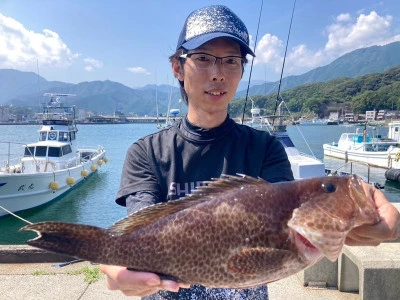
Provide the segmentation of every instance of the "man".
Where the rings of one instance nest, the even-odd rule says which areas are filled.
[[[176,53],[170,59],[173,73],[179,81],[183,98],[188,106],[188,113],[185,119],[177,122],[174,126],[143,138],[133,144],[128,151],[124,166],[120,188],[116,202],[127,207],[130,213],[152,204],[177,199],[189,193],[203,182],[224,174],[234,175],[239,173],[262,178],[270,182],[293,180],[290,164],[283,147],[274,137],[265,132],[255,130],[247,126],[237,124],[228,116],[227,108],[235,93],[242,76],[247,54],[255,56],[249,47],[248,31],[242,21],[230,10],[224,6],[211,6],[194,11],[187,19],[179,38]],[[188,287],[169,280],[162,280],[155,274],[130,271],[123,267],[111,266],[101,266],[101,270],[108,276],[108,288],[121,290],[125,295],[148,296],[144,299],[268,299],[267,286],[243,290],[219,289],[209,289],[199,286]],[[379,194],[380,203],[385,206],[391,221],[390,225],[376,230],[388,234],[395,235],[394,227],[399,218],[389,207],[383,195]],[[362,229],[349,237],[354,244],[367,243],[379,243],[375,236],[369,236],[364,241],[365,233]]]

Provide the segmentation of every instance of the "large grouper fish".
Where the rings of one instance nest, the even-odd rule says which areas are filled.
[[[201,187],[192,194],[181,199],[147,207],[119,221],[107,230],[92,226],[55,222],[42,222],[26,226],[21,229],[35,231],[40,236],[26,243],[32,246],[77,257],[97,263],[124,266],[136,270],[156,273],[189,284],[200,284],[207,287],[246,288],[275,281],[293,274],[315,263],[325,256],[332,261],[337,259],[342,249],[348,232],[355,227],[379,222],[379,217],[373,201],[363,190],[360,178],[354,175],[345,177],[327,177],[307,179],[289,182],[272,183],[246,176],[226,176],[210,181],[207,186]]]

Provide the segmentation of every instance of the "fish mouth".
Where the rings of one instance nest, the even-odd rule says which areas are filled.
[[[321,250],[309,240],[301,234],[295,230],[292,229],[292,234],[295,245],[295,246],[299,252],[305,259],[305,260],[310,261],[312,262],[317,261],[323,257],[323,254]]]
[[[317,249],[318,251],[318,248],[314,245],[306,238],[302,235],[300,233],[296,232],[296,236],[295,239],[305,246],[306,248]]]

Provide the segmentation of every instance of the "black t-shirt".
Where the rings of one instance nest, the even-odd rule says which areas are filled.
[[[228,117],[221,126],[211,129],[205,129],[194,126],[186,119],[179,120],[172,126],[138,140],[128,150],[122,173],[121,183],[116,202],[121,205],[127,205],[128,211],[132,212],[149,205],[170,200],[174,200],[192,192],[195,188],[214,178],[218,178],[223,174],[230,175],[243,174],[255,177],[260,177],[270,182],[294,180],[290,164],[283,146],[275,137],[264,131],[259,131],[247,126],[238,124]],[[237,299],[268,300],[267,286],[239,290],[231,289],[211,289],[195,285],[188,289],[182,289],[177,293],[162,291],[144,298],[148,300],[167,299]]]
[[[121,205],[126,205],[125,198],[129,195],[144,191],[151,192],[156,198],[154,203],[177,199],[193,191],[196,187],[213,178],[218,178],[223,174],[230,175],[243,174],[255,177],[260,177],[270,182],[294,180],[291,169],[285,150],[278,140],[265,131],[256,130],[248,126],[238,124],[228,117],[220,127],[209,129],[205,129],[194,126],[185,118],[177,122],[172,126],[138,140],[128,150],[122,173],[121,183],[116,202]]]

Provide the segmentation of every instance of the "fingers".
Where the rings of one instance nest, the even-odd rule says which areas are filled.
[[[397,209],[388,201],[383,193],[369,184],[363,182],[363,187],[366,194],[371,196],[374,202],[380,217],[380,222],[374,225],[365,225],[352,229],[349,233],[346,239],[346,245],[369,246],[376,246],[385,241],[397,239],[399,235],[400,215]]]
[[[162,290],[167,290],[173,292],[178,292],[180,288],[187,288],[191,285],[182,284],[169,280],[160,280],[159,276],[152,273],[131,271],[124,267],[104,265],[99,265],[99,269],[105,274],[107,275],[107,287],[111,290],[119,290],[127,296],[138,296],[142,297],[150,295]]]

